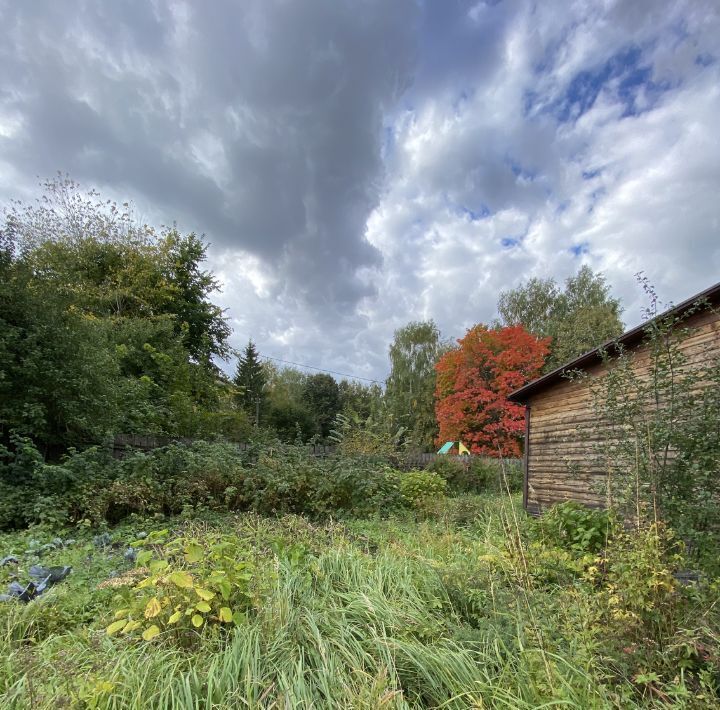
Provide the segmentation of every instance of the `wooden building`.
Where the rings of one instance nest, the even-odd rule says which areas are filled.
[[[633,370],[641,376],[650,369],[651,360],[647,338],[648,322],[637,327],[533,381],[509,395],[509,400],[525,405],[525,444],[523,504],[528,513],[538,514],[551,505],[566,500],[575,500],[593,507],[605,507],[607,497],[601,492],[606,473],[594,453],[597,442],[602,440],[604,423],[596,410],[593,394],[593,381],[611,367],[619,346],[630,356]],[[672,316],[676,317],[688,334],[677,342],[687,363],[720,359],[720,287],[719,283],[658,316],[656,321]],[[569,377],[572,372],[585,373],[585,377]],[[707,303],[709,307],[697,308],[697,303]]]

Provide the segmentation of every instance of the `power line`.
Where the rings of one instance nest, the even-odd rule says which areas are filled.
[[[363,377],[351,374],[334,371],[317,367],[295,362],[290,361],[270,356],[259,354],[259,356],[265,359],[272,360],[282,363],[315,370],[344,377],[371,382],[382,385],[382,382],[374,379]]]

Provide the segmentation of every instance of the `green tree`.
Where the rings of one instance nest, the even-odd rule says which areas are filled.
[[[382,397],[383,394],[381,388],[376,384],[366,385],[357,381],[351,381],[343,379],[338,385],[340,394],[341,409],[342,413],[349,417],[354,417],[364,421],[378,408],[378,402]]]
[[[620,317],[622,310],[619,300],[613,297],[603,275],[594,273],[588,266],[583,266],[576,275],[566,280],[564,289],[560,289],[554,279],[531,279],[514,289],[500,294],[498,308],[503,325],[523,325],[528,331],[541,338],[552,337],[551,350],[543,369],[547,372],[621,334],[624,328]]]
[[[211,273],[200,268],[206,257],[207,245],[193,233],[183,236],[174,228],[157,233],[147,225],[139,225],[127,203],[122,205],[100,200],[96,191],[83,192],[77,184],[65,177],[45,182],[43,199],[36,205],[13,204],[5,213],[4,231],[11,235],[23,257],[36,275],[82,310],[98,317],[151,317],[167,315],[173,318],[174,326],[191,358],[216,374],[213,356],[227,358],[230,352],[228,341],[230,330],[221,308],[211,302],[210,297],[219,285]]]
[[[53,291],[39,287],[26,263],[13,258],[13,250],[7,246],[10,238],[0,230],[6,245],[0,252],[0,440],[6,441],[12,431],[34,438],[47,451],[68,443],[78,445],[99,439],[117,425],[117,407],[120,393],[117,380],[119,367],[112,344],[111,334],[102,321],[90,318],[73,309]]]
[[[236,371],[233,381],[238,390],[237,398],[240,406],[254,418],[257,426],[261,414],[264,410],[265,389],[267,379],[264,367],[254,343],[250,339],[243,353],[238,360]]]
[[[293,367],[287,367],[279,368],[270,363],[264,363],[267,378],[266,397],[266,410],[265,425],[274,430],[280,439],[289,442],[295,441],[299,435],[302,441],[306,441],[318,433],[317,424],[304,398],[304,394],[307,374]]]
[[[217,286],[213,276],[201,268],[206,246],[194,235],[180,236],[175,229],[158,234],[151,228],[138,223],[128,206],[100,200],[96,192],[83,193],[74,182],[62,178],[46,182],[44,197],[35,204],[12,203],[4,212],[0,241],[2,269],[0,371],[3,402],[2,426],[33,436],[38,442],[74,444],[95,442],[107,434],[121,431],[192,436],[207,428],[222,405],[225,387],[212,357],[227,356],[229,329],[220,309],[208,297]],[[238,428],[230,421],[225,429]]]
[[[206,258],[207,245],[193,233],[183,236],[174,229],[164,235],[159,244],[161,253],[165,280],[170,294],[160,311],[175,316],[175,327],[191,357],[207,366],[211,365],[213,355],[226,359],[230,352],[228,341],[231,331],[221,308],[210,301],[209,295],[218,289],[218,282],[210,272],[201,269],[200,265]]]
[[[432,447],[438,430],[435,415],[435,402],[434,397],[436,378],[435,366],[441,356],[447,349],[447,345],[442,342],[439,330],[434,322],[430,321],[412,322],[396,331],[389,352],[391,367],[390,374],[387,380],[385,396],[388,411],[396,426],[403,426],[407,431],[409,437],[415,445],[425,448]]]
[[[554,279],[531,278],[513,290],[502,292],[499,297],[498,308],[503,325],[523,325],[527,331],[540,337],[550,337],[550,332],[554,327],[558,303],[562,293]]]
[[[304,390],[304,397],[311,412],[317,424],[318,432],[324,439],[328,437],[332,429],[335,418],[340,411],[341,405],[340,390],[334,378],[328,374],[319,373],[307,377]]]

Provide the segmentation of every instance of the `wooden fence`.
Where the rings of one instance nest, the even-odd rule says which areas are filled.
[[[113,445],[113,456],[120,459],[130,450],[148,451],[175,443],[189,444],[193,443],[193,439],[178,437],[134,435],[119,435],[114,438]],[[454,460],[468,465],[475,458],[487,458],[468,455],[439,455],[435,453],[411,453],[401,456],[404,466],[425,468],[438,458]],[[337,451],[337,447],[330,445],[314,445],[310,447],[312,455],[319,457],[333,456]],[[245,443],[237,443],[237,447],[243,450],[249,446]]]

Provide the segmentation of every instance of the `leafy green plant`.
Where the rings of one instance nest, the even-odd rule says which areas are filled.
[[[622,626],[624,637],[634,634],[636,640],[647,638],[659,640],[672,628],[678,607],[683,604],[683,594],[678,594],[679,585],[673,574],[683,562],[683,547],[672,531],[659,524],[654,524],[645,529],[618,532],[611,540],[606,550],[587,571],[587,579],[601,586],[601,600],[608,611],[607,623]]]
[[[554,505],[535,522],[536,533],[547,543],[580,554],[597,553],[604,547],[618,524],[614,514],[609,511],[592,509],[575,501],[567,501],[562,503]]]
[[[691,555],[710,572],[720,572],[717,550],[720,541],[720,438],[720,369],[712,340],[697,345],[695,325],[705,323],[714,315],[706,303],[698,302],[681,314],[650,320],[645,327],[645,339],[642,348],[627,350],[618,345],[605,354],[603,376],[589,379],[597,415],[605,422],[599,429],[601,436],[595,447],[593,465],[607,474],[598,486],[623,516],[643,526],[660,519],[671,525],[688,544]],[[644,279],[642,284],[652,301],[647,313],[653,317],[657,310],[657,295]]]
[[[153,532],[145,539],[133,543],[142,549],[137,556],[137,564],[142,568],[147,567],[147,575],[134,586],[119,595],[120,608],[115,611],[115,620],[106,629],[108,635],[140,635],[146,641],[151,641],[164,632],[186,642],[194,637],[192,632],[208,627],[219,627],[243,624],[253,599],[250,587],[254,572],[245,549],[240,546],[237,538],[213,534],[200,538],[179,537],[165,542],[168,530]]]
[[[444,498],[447,482],[436,472],[425,470],[413,470],[403,474],[400,480],[400,492],[409,506],[418,509],[426,509],[431,506],[434,501]]]
[[[336,445],[340,454],[348,457],[367,456],[382,458],[389,462],[397,462],[400,457],[400,452],[407,447],[406,432],[405,427],[393,426],[391,417],[389,426],[383,419],[370,417],[363,420],[359,415],[352,413],[348,414],[338,413],[333,424],[334,428],[330,432],[329,441]]]

